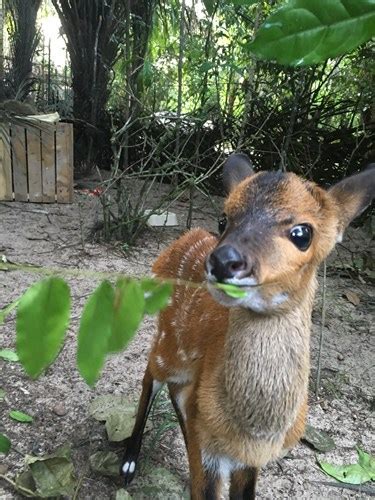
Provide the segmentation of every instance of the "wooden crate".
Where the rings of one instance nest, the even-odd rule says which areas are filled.
[[[34,127],[14,125],[9,126],[8,140],[4,141],[0,138],[0,200],[11,201],[19,201],[45,203],[71,203],[73,199],[73,125],[66,123],[43,124],[43,130]]]

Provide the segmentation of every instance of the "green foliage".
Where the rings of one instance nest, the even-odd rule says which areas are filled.
[[[30,287],[22,297],[18,305],[16,325],[17,331],[17,351],[19,358],[27,373],[34,378],[41,374],[55,358],[61,348],[69,322],[70,310],[70,294],[68,285],[61,278],[51,277]]]
[[[270,16],[259,30],[254,41],[249,45],[249,49],[263,59],[277,61],[278,63],[298,66],[316,64],[351,51],[375,35],[375,3],[371,0],[290,0],[287,4]]]
[[[228,3],[230,3],[234,5],[237,5],[250,6],[257,3],[260,0],[228,0]]]
[[[326,462],[318,461],[318,464],[325,473],[344,483],[355,484],[362,484],[375,479],[375,458],[369,454],[358,448],[357,450],[358,456],[358,463],[339,466],[333,465]]]
[[[208,14],[211,15],[213,14],[215,9],[215,4],[218,3],[214,0],[203,0],[203,2]]]
[[[11,418],[16,421],[23,423],[29,423],[33,422],[33,417],[23,412],[15,410],[11,410],[9,414],[10,418]]]
[[[167,306],[168,302],[173,290],[173,286],[168,283],[159,283],[151,279],[146,279],[141,282],[141,286],[144,293],[145,303],[144,308],[146,314],[150,314],[152,315],[163,309]]]
[[[9,451],[11,447],[11,442],[4,434],[0,434],[0,453],[7,454]]]
[[[5,360],[15,362],[19,361],[19,357],[18,357],[17,353],[10,349],[3,349],[1,350],[0,351],[0,358],[4,359]]]
[[[243,290],[235,285],[218,283],[217,282],[216,287],[223,291],[229,296],[233,298],[243,298],[247,296],[247,291]]]
[[[129,279],[118,279],[115,290],[108,281],[104,281],[89,298],[83,310],[78,337],[77,363],[82,376],[89,385],[94,385],[99,375],[107,354],[118,352],[124,349],[135,333],[142,319],[144,314],[153,314],[165,307],[172,291],[171,285],[157,282],[147,279],[140,282]]]
[[[112,326],[107,348],[108,352],[118,352],[124,349],[129,341],[134,335],[143,317],[144,311],[144,303],[145,303],[143,290],[138,282],[131,280],[120,279],[117,283],[115,291]]]
[[[86,382],[90,385],[94,385],[98,377],[106,356],[108,348],[108,344],[111,334],[111,326],[113,319],[114,293],[112,286],[108,281],[103,281],[89,298],[84,308],[82,315],[79,329],[78,340],[77,362],[80,373]]]

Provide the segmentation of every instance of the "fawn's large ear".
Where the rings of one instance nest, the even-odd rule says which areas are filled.
[[[339,242],[345,229],[353,219],[360,215],[371,203],[375,196],[375,164],[370,164],[367,169],[360,173],[347,178],[339,182],[329,189],[329,193],[334,197],[339,209],[339,233],[338,240]]]
[[[231,192],[237,184],[246,178],[254,174],[254,172],[251,161],[247,155],[243,153],[235,153],[230,155],[224,163],[223,168],[223,181],[224,187],[227,193]]]

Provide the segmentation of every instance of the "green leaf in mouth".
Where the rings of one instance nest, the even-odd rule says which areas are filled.
[[[235,285],[231,284],[217,283],[215,286],[226,293],[229,296],[233,298],[243,298],[247,296],[247,291],[246,291]]]

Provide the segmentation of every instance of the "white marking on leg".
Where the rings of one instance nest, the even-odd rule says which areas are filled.
[[[218,476],[224,479],[228,479],[230,475],[233,471],[244,469],[246,466],[244,464],[224,455],[213,455],[206,450],[202,450],[201,455],[202,459],[202,463],[205,469]]]
[[[163,383],[155,379],[153,381],[152,387],[152,391],[149,402],[147,408],[146,413],[147,415],[156,395],[162,387],[163,385]]]
[[[136,465],[134,461],[133,460],[130,464],[129,469],[129,473],[133,474],[132,473],[134,472],[135,468]]]
[[[163,385],[163,383],[155,379],[153,380],[152,395],[153,397],[157,394],[162,387]]]
[[[185,408],[186,403],[187,395],[186,391],[182,390],[175,396],[176,403],[182,416],[184,421],[186,421],[187,416],[186,415],[186,406]]]
[[[126,462],[123,464],[122,471],[125,475],[128,472],[129,466],[130,465],[129,462]]]

